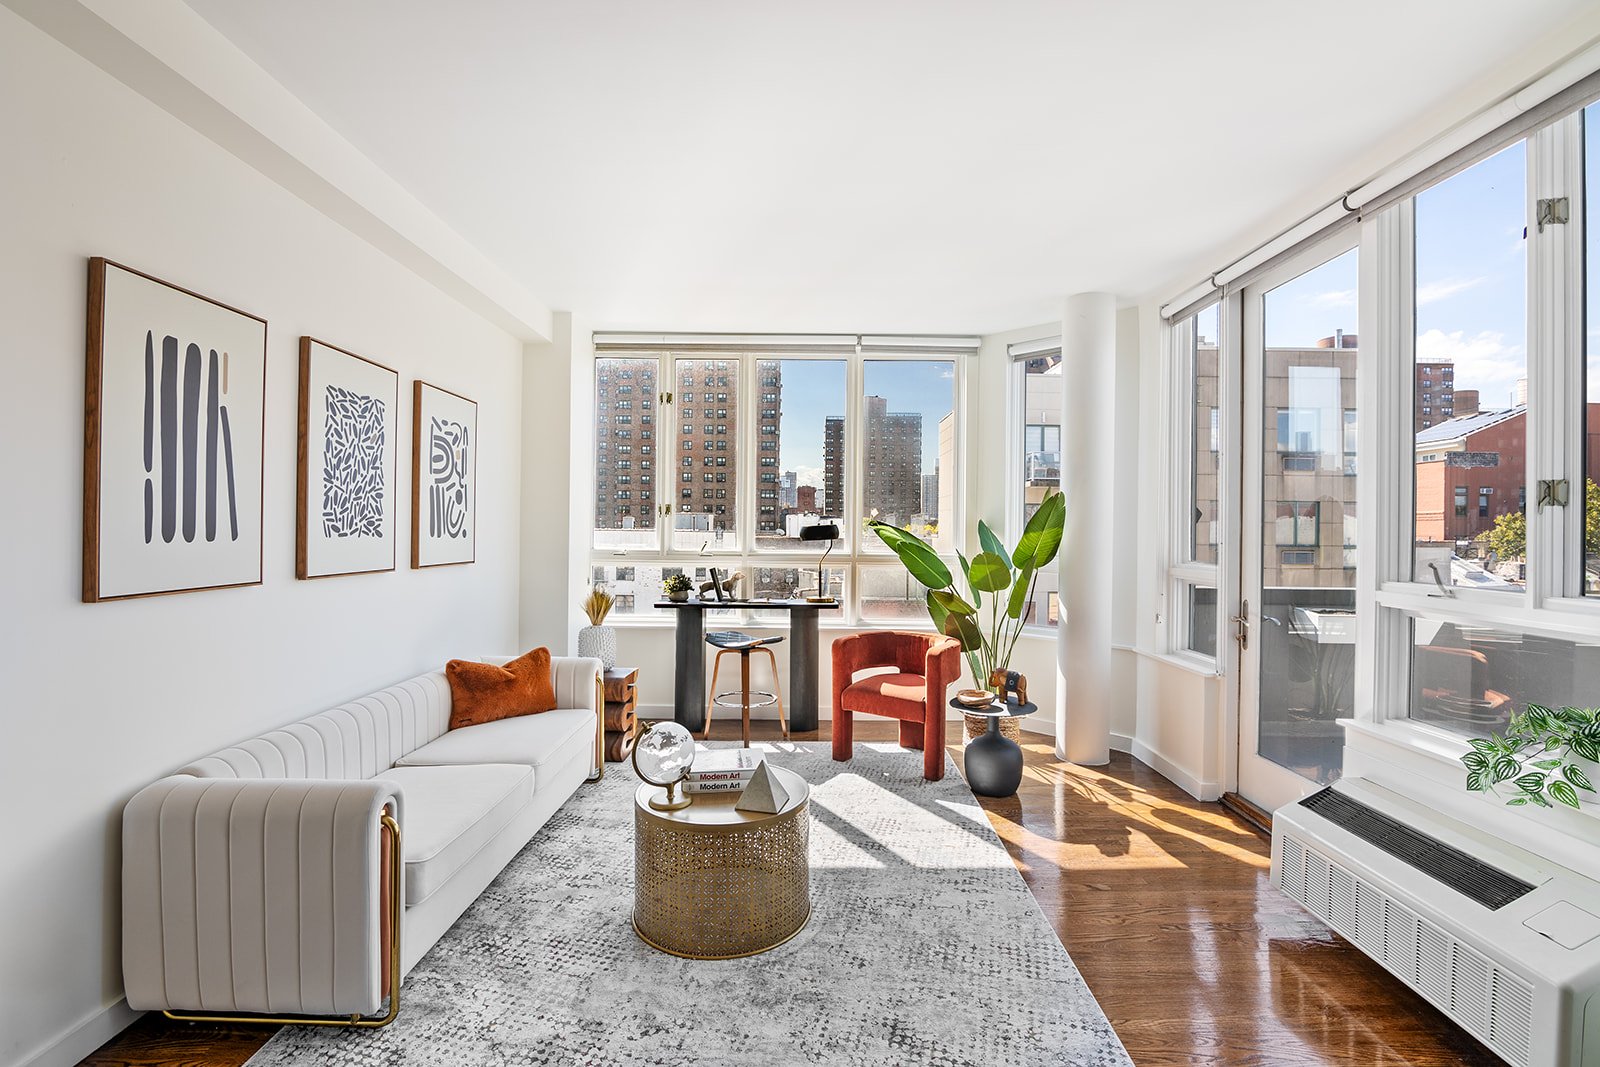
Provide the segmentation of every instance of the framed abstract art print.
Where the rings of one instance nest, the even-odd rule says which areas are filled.
[[[475,562],[475,529],[477,441],[476,406],[475,402],[419,380],[414,382],[413,431],[412,568]]]
[[[83,601],[94,602],[262,583],[263,443],[267,321],[97,256],[89,261],[83,520]]]
[[[394,570],[396,554],[395,482],[398,374],[385,366],[307,336],[300,339],[296,575],[301,579]]]

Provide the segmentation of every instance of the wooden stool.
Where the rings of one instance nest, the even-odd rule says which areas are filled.
[[[714,706],[741,708],[743,746],[748,748],[750,744],[750,711],[752,707],[763,707],[777,704],[783,737],[788,740],[789,731],[780,697],[776,691],[779,687],[775,654],[767,646],[779,643],[784,639],[780,636],[758,639],[737,631],[721,631],[706,634],[706,642],[720,649],[715,658],[710,688],[712,693],[707,706],[704,729],[700,737],[704,741],[708,736]],[[771,662],[774,679],[774,691],[752,691],[750,687],[750,656],[752,652],[764,652]],[[741,676],[741,690],[716,693],[716,682],[722,656],[736,652],[740,656]],[[756,701],[753,697],[765,698]]]

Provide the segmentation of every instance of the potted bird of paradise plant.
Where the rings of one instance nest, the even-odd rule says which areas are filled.
[[[1061,545],[1064,527],[1064,499],[1059,491],[1048,492],[1029,519],[1015,549],[1010,552],[984,521],[978,524],[981,551],[970,560],[957,552],[967,594],[957,592],[952,572],[927,542],[906,530],[875,520],[867,525],[895,553],[912,577],[927,588],[926,603],[935,630],[959,640],[976,684],[987,688],[993,671],[1009,669],[1011,656],[1025,623],[1041,569],[1054,560]],[[982,616],[986,595],[988,599],[987,619]]]

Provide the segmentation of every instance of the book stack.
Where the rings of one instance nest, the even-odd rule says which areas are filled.
[[[632,750],[636,729],[635,711],[637,700],[636,681],[638,669],[615,667],[605,670],[603,675],[604,715],[604,744],[606,762],[618,762],[627,760]]]
[[[733,749],[698,750],[684,784],[685,792],[692,793],[730,792],[743,790],[763,761],[764,753],[758,750],[739,748]]]

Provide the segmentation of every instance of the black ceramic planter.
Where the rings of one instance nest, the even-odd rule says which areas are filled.
[[[986,732],[967,744],[964,755],[964,769],[969,786],[975,794],[992,797],[1007,797],[1016,794],[1022,779],[1024,760],[1020,746],[1000,734],[998,717],[991,716]]]

